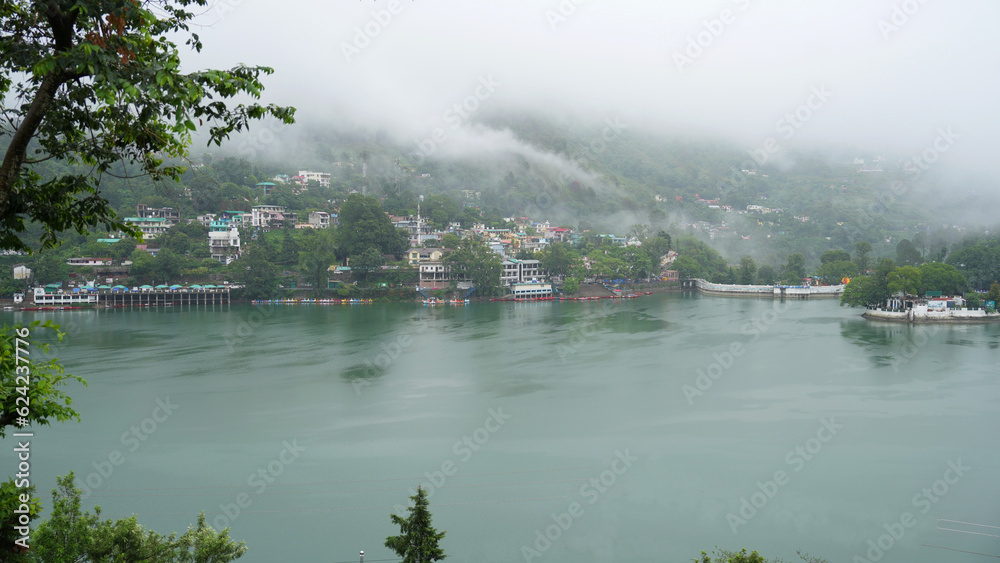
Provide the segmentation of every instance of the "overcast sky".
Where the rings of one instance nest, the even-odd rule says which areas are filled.
[[[299,107],[298,122],[389,130],[405,143],[429,136],[434,129],[467,125],[477,111],[524,108],[603,120],[610,117],[665,133],[701,133],[727,137],[753,150],[771,136],[783,147],[805,142],[828,141],[917,153],[933,145],[941,129],[958,135],[946,156],[954,162],[993,161],[1000,122],[997,100],[1000,68],[1000,3],[993,0],[841,0],[834,2],[763,0],[678,1],[674,0],[285,0],[280,4],[261,0],[220,0],[197,19],[206,50],[198,57],[188,56],[189,66],[229,66],[241,62],[275,67],[264,101]],[[458,103],[474,111],[448,112]]]

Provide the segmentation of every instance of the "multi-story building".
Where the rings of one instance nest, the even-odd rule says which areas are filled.
[[[446,264],[440,261],[428,261],[419,264],[419,278],[421,287],[440,287],[448,284],[453,281],[460,282],[466,282],[470,280],[466,275],[454,273],[450,264]]]
[[[516,283],[522,283],[532,281],[538,281],[544,279],[544,273],[538,260],[524,260],[510,259],[503,262],[503,269],[501,275],[501,283],[504,285],[510,285]]]
[[[228,264],[239,257],[241,243],[238,229],[232,224],[228,229],[214,230],[208,233],[208,241],[212,258],[224,264]]]
[[[137,204],[137,216],[140,218],[163,218],[172,225],[180,221],[180,212],[171,208],[155,208],[149,207],[143,204]]]
[[[331,218],[329,213],[320,211],[314,211],[309,213],[308,223],[315,228],[328,228],[331,224]]]
[[[288,212],[282,206],[268,205],[262,205],[260,206],[254,206],[251,211],[251,225],[260,229],[265,232],[277,228],[281,228],[287,226],[294,226],[297,221],[297,214]]]
[[[407,252],[408,263],[412,266],[418,266],[423,263],[432,262],[440,262],[444,253],[441,248],[414,248]]]
[[[144,240],[149,240],[154,239],[168,230],[174,224],[167,219],[162,217],[155,218],[153,217],[127,217],[123,219],[125,224],[136,227],[142,233]]]
[[[331,175],[330,173],[306,171],[302,170],[293,179],[301,185],[307,185],[310,181],[314,181],[323,187],[329,187],[330,183]]]

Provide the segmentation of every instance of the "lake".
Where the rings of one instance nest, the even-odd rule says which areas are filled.
[[[777,301],[672,293],[621,301],[472,304],[431,308],[410,304],[254,307],[247,305],[163,309],[4,313],[5,322],[52,319],[71,335],[51,351],[90,385],[69,387],[83,420],[35,430],[32,476],[47,507],[56,476],[75,471],[88,508],[99,503],[107,517],[137,514],[144,525],[163,532],[183,532],[205,510],[208,521],[248,544],[247,562],[300,561],[351,562],[364,550],[367,562],[398,559],[382,544],[400,531],[389,522],[420,483],[429,490],[431,510],[449,561],[506,562],[690,561],[702,550],[748,548],[793,561],[797,549],[834,561],[908,562],[979,561],[999,554],[1000,492],[997,427],[1000,422],[1000,325],[917,326],[871,323],[833,300]],[[48,338],[36,329],[34,342]]]

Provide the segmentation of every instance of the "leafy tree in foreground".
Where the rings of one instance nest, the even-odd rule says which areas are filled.
[[[60,563],[68,561],[93,562],[127,561],[131,562],[144,561],[168,563],[223,563],[239,559],[246,551],[245,543],[232,541],[228,534],[228,528],[218,532],[206,524],[204,514],[199,515],[197,526],[191,528],[178,538],[175,534],[165,536],[141,526],[134,515],[120,520],[101,520],[101,507],[96,507],[93,514],[81,510],[81,491],[74,486],[74,477],[71,472],[68,476],[58,478],[58,487],[53,492],[53,505],[51,517],[40,525],[32,536],[32,548],[25,560],[31,563]]]
[[[27,326],[3,327],[0,332],[0,399],[0,438],[6,437],[7,427],[19,427],[48,425],[53,421],[79,420],[79,413],[71,407],[72,399],[60,388],[73,379],[86,385],[82,378],[65,373],[61,365],[54,358],[43,363],[35,355],[30,365],[15,362],[17,343],[17,338],[26,338],[30,332],[33,338],[29,354],[46,353],[49,347],[36,339],[38,327],[54,330],[59,341],[65,336],[51,320],[44,323],[36,321]],[[19,487],[22,483],[11,478],[0,486],[0,560],[17,560],[17,545],[15,541],[21,536],[13,527],[23,525],[15,512],[21,505],[21,495],[28,495],[29,522],[38,516],[41,510],[37,499],[33,498],[34,487]]]
[[[201,124],[208,124],[209,142],[218,144],[235,131],[245,130],[250,120],[271,116],[291,124],[295,109],[255,103],[228,107],[225,100],[240,96],[260,97],[263,87],[258,77],[272,73],[272,68],[239,66],[227,71],[209,70],[182,73],[178,47],[170,40],[186,36],[186,44],[198,52],[203,48],[199,38],[187,28],[196,13],[211,5],[209,0],[164,0],[144,3],[137,0],[90,0],[68,1],[12,0],[0,6],[0,98],[3,118],[0,122],[0,136],[8,139],[0,170],[0,248],[29,250],[20,237],[27,221],[41,223],[43,248],[57,245],[57,233],[73,228],[82,233],[96,225],[138,236],[138,229],[124,225],[100,190],[101,176],[136,173],[156,179],[178,179],[184,168],[166,164],[165,159],[185,158],[192,133]],[[83,166],[80,172],[42,175],[37,166],[44,161]]]
[[[402,557],[402,563],[427,563],[441,560],[447,557],[437,543],[445,536],[446,532],[437,532],[432,525],[432,517],[428,508],[429,504],[426,491],[419,487],[417,493],[409,498],[415,503],[412,507],[408,508],[409,516],[404,518],[395,514],[391,515],[392,522],[400,527],[400,535],[386,537],[385,546],[393,550],[398,556]]]

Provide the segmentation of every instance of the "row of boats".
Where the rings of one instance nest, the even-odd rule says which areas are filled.
[[[467,299],[458,299],[444,300],[432,297],[432,298],[422,300],[423,305],[442,305],[446,304],[461,305],[469,304],[471,300]]]
[[[494,302],[516,301],[514,302],[535,301],[586,301],[606,299],[630,299],[652,294],[652,292],[633,293],[601,296],[579,297],[571,297],[555,296],[527,298],[510,298],[512,297],[490,299]]]
[[[375,301],[372,299],[270,299],[268,300],[253,300],[252,304],[284,304],[291,305],[308,304],[331,305],[349,305],[370,304]]]

